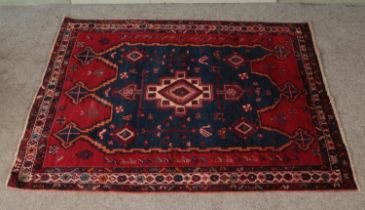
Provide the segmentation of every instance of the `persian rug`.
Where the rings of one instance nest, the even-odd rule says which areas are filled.
[[[348,156],[322,75],[309,25],[305,23],[272,23],[184,21],[110,20],[80,20],[65,18],[56,41],[43,81],[35,98],[8,184],[12,187],[32,189],[155,192],[167,191],[180,192],[289,190],[348,190],[356,187]]]

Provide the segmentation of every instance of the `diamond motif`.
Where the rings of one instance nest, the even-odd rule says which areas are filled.
[[[229,64],[235,68],[238,68],[244,65],[245,64],[245,60],[242,56],[237,53],[234,53],[232,54],[228,56],[227,56],[226,60]]]
[[[85,98],[89,95],[89,90],[85,87],[83,83],[80,82],[66,92],[66,95],[70,97],[72,99],[73,103],[77,104],[79,103]]]
[[[132,50],[132,51],[128,53],[125,57],[127,59],[131,62],[135,63],[142,59],[144,57],[143,53],[137,50]]]
[[[60,142],[61,140],[61,145],[66,148],[68,148],[73,145],[74,142],[79,138],[82,133],[77,127],[74,123],[69,123],[71,124],[66,125],[63,129],[55,133],[54,135]]]
[[[246,138],[250,136],[254,133],[256,129],[255,129],[254,125],[253,125],[249,122],[242,118],[231,126],[233,131],[234,132],[242,138],[246,139]]]
[[[178,96],[183,97],[190,93],[189,90],[188,90],[184,87],[180,87],[182,88],[178,88],[171,92],[174,94]]]
[[[203,92],[201,90],[197,88],[193,85],[185,80],[179,80],[159,91],[159,93],[168,99],[179,105],[184,105],[191,101],[200,95]]]
[[[180,116],[185,116],[187,108],[201,108],[203,105],[203,101],[213,101],[213,88],[211,84],[206,85],[201,83],[201,78],[197,77],[186,77],[186,71],[176,71],[174,77],[169,77],[161,78],[159,84],[153,85],[147,85],[146,90],[145,98],[149,101],[156,101],[157,107],[162,109],[169,108],[173,108],[175,111],[175,115]]]
[[[127,144],[128,143],[129,143],[135,139],[136,135],[134,128],[133,128],[130,126],[127,125],[122,128],[122,129],[115,133],[115,137],[116,135],[122,142]]]
[[[76,59],[80,61],[83,65],[89,64],[96,56],[96,54],[90,47],[86,47],[84,50],[79,53],[75,55]]]
[[[241,122],[236,128],[236,129],[245,134],[249,132],[249,131],[253,128],[244,122]]]

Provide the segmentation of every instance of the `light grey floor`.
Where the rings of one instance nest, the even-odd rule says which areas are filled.
[[[81,209],[88,210],[167,209],[181,210],[194,209],[200,210],[213,209],[257,209],[297,209],[360,210],[365,209],[365,195],[360,192],[286,192],[202,194],[127,194],[23,191],[5,188],[6,179],[10,169],[32,99],[42,78],[51,48],[59,26],[64,15],[79,18],[149,19],[183,19],[216,20],[267,21],[312,21],[324,68],[331,92],[336,101],[336,106],[346,134],[348,147],[351,153],[360,188],[365,189],[365,71],[365,6],[348,6],[334,5],[330,6],[253,4],[247,5],[154,5],[118,6],[52,6],[30,7],[0,7],[0,168],[0,210],[20,210],[24,209],[41,210],[66,210]]]

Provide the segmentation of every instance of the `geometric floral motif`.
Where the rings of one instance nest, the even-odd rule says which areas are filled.
[[[305,150],[309,149],[310,145],[313,141],[313,137],[308,134],[304,129],[299,128],[295,133],[295,135],[293,137],[294,142],[298,145],[298,147],[304,150]]]
[[[287,82],[281,90],[281,94],[285,97],[292,102],[294,102],[298,97],[301,93],[292,83],[288,82]]]

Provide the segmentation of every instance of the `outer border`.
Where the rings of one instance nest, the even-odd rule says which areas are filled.
[[[355,168],[353,164],[353,157],[352,159],[350,148],[348,147],[348,143],[344,129],[338,113],[336,107],[335,99],[332,97],[324,69],[320,56],[320,52],[317,45],[317,40],[315,39],[315,35],[314,28],[312,22],[308,22],[308,26],[311,33],[312,42],[313,46],[319,66],[319,68],[321,72],[322,78],[328,98],[329,98],[330,102],[337,124],[339,130],[341,135],[342,141],[345,146],[350,165],[353,175],[352,175],[354,180],[353,180],[356,186],[358,191],[361,191],[360,187],[359,187],[357,178]]]
[[[63,33],[67,24],[74,21],[81,22],[87,22],[91,21],[97,23],[108,21],[113,23],[124,22],[128,22],[128,20],[120,21],[116,20],[82,20],[72,19],[65,17],[59,31],[58,37],[55,42],[48,65],[48,67],[45,73],[40,87],[38,90],[27,118],[27,123],[23,133],[23,137],[19,144],[17,156],[17,159],[22,159],[24,155],[24,150],[21,149],[26,144],[30,134],[26,131],[35,123],[33,117],[37,114],[39,107],[39,96],[44,96],[45,91],[44,86],[48,84],[50,77],[51,70],[55,64],[55,52],[57,52],[61,41],[62,41]],[[328,87],[324,77],[324,73],[318,58],[318,52],[313,39],[313,32],[309,23],[291,23],[302,28],[309,31],[306,44],[309,46],[309,51],[314,54],[310,59],[311,63],[316,65],[313,66],[315,73],[319,73],[319,76],[325,88],[325,92],[323,94],[325,105],[328,105],[327,112],[335,114],[335,129],[340,130],[340,143],[344,144],[344,137],[342,129],[339,125],[339,121],[333,106],[333,99],[329,96]],[[297,184],[287,189],[281,189],[274,187],[256,186],[256,185],[241,189],[234,190],[220,189],[217,187],[212,187],[208,189],[201,190],[197,190],[198,192],[205,191],[203,192],[222,191],[247,191],[270,190],[339,190],[352,190],[357,189],[355,178],[353,176],[352,164],[348,170],[351,183],[346,187],[335,188],[327,186],[317,187],[302,186]],[[232,24],[245,23],[238,21],[183,21],[173,20],[169,21],[159,20],[155,21],[147,20],[129,20],[130,21],[136,23],[140,22],[165,23],[192,23],[196,24],[201,23],[224,23],[229,25]],[[68,190],[93,190],[88,188],[64,187],[55,188],[54,186],[47,184],[40,184],[38,185],[25,188],[32,189],[45,189]],[[8,186],[22,188],[21,186],[17,185],[19,181],[17,176],[17,171],[12,170],[8,182]],[[275,26],[289,25],[289,23],[275,23],[253,22],[247,22],[247,24],[263,24]],[[134,187],[121,190],[113,189],[109,190],[122,191],[142,191]],[[172,191],[176,192],[187,191],[192,192],[182,187]],[[344,159],[351,164],[348,160],[349,153],[345,147],[345,154]],[[145,192],[154,192],[154,190],[142,189]],[[105,191],[105,189],[97,189],[100,191]],[[330,100],[329,104],[326,99]],[[164,192],[168,190],[160,190]],[[346,145],[342,145],[341,150],[344,146]],[[15,160],[14,169],[16,162]]]
[[[47,66],[43,72],[42,74],[42,78],[35,94],[34,94],[32,102],[27,112],[26,121],[24,125],[22,133],[22,137],[19,141],[17,145],[17,149],[15,153],[14,154],[14,158],[13,162],[11,166],[11,170],[14,167],[17,160],[19,156],[20,150],[21,145],[24,143],[26,135],[26,131],[29,127],[31,123],[30,120],[31,115],[36,111],[35,103],[37,97],[41,91],[42,87],[46,84],[46,77],[49,76],[49,70],[52,66],[51,64],[53,63],[54,57],[53,55],[57,48],[57,46],[61,37],[61,33],[64,27],[65,22],[68,17],[64,16],[62,20],[61,24],[58,29],[56,38],[53,41],[52,47],[49,53],[48,57]],[[12,177],[12,175],[11,171],[10,171],[9,175],[8,175],[6,183],[6,187],[11,187],[9,183]]]

